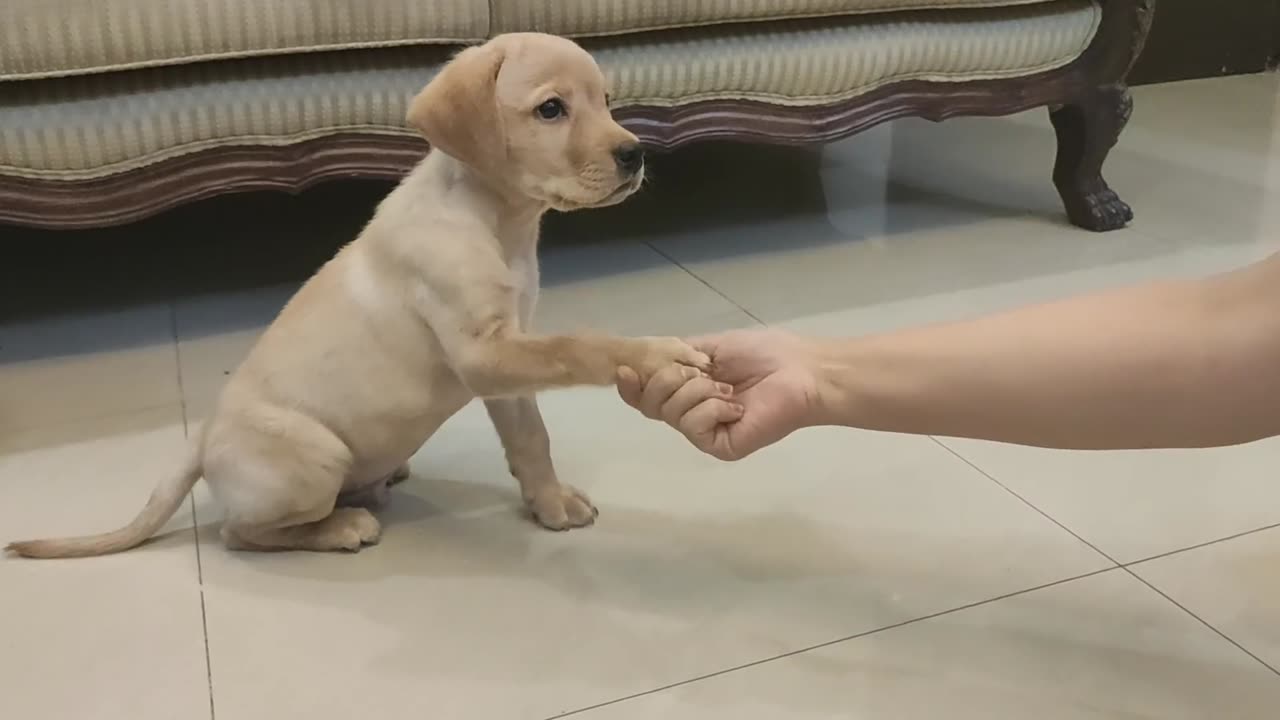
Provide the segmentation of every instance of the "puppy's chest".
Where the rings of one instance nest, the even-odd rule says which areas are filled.
[[[471,394],[447,365],[430,361],[414,367],[406,363],[395,361],[380,364],[375,373],[367,378],[364,387],[352,397],[348,410],[340,420],[353,450],[359,458],[401,460],[416,449],[438,429],[439,425],[471,399]]]
[[[509,260],[508,265],[519,299],[521,314],[527,320],[536,302],[540,280],[540,273],[536,255],[523,255]]]
[[[446,354],[433,330],[417,318],[405,315],[383,325],[377,347],[368,347],[368,351],[379,355],[375,370],[368,379],[379,398],[380,413],[398,416],[403,422],[415,423],[418,419],[433,415],[442,407],[451,407],[468,399],[467,390],[451,367]]]

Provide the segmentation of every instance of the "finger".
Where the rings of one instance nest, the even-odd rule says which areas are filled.
[[[745,411],[742,405],[718,398],[713,398],[701,402],[682,416],[677,427],[696,448],[720,458],[724,451],[723,445],[729,436],[726,430],[742,419]]]
[[[689,379],[664,402],[660,410],[661,418],[673,427],[678,425],[685,414],[704,401],[715,398],[723,400],[731,400],[733,396],[733,386],[719,382],[705,376]]]
[[[638,373],[630,367],[620,366],[616,373],[616,385],[619,396],[628,405],[639,410],[643,389],[643,385]]]
[[[668,399],[688,381],[701,376],[701,372],[695,368],[673,364],[655,373],[644,385],[638,407],[645,416],[654,419],[662,419],[661,409]]]
[[[678,426],[681,431],[687,434],[702,436],[709,433],[721,425],[734,423],[741,419],[745,413],[744,407],[738,403],[718,398],[711,398],[700,403],[683,415]]]

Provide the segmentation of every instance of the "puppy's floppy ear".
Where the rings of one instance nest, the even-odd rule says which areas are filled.
[[[496,95],[496,80],[507,53],[498,43],[490,42],[463,50],[448,63],[411,102],[407,115],[407,123],[421,133],[433,147],[469,165],[482,169],[491,169],[505,161],[507,143]]]

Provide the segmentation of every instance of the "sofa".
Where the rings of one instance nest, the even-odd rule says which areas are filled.
[[[426,144],[404,125],[406,102],[458,48],[509,31],[543,31],[576,38],[595,55],[611,82],[616,115],[651,148],[666,150],[710,139],[789,144],[828,143],[899,116],[918,116],[937,121],[960,115],[1004,115],[1046,105],[1059,143],[1052,178],[1071,222],[1095,232],[1120,228],[1133,214],[1104,181],[1101,168],[1133,108],[1125,80],[1149,29],[1155,0],[360,0],[9,0],[0,4],[0,222],[50,228],[79,228],[124,223],[220,193],[265,189],[295,192],[334,178],[397,178],[424,155]]]

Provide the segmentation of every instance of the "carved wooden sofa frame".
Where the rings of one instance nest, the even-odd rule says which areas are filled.
[[[1001,116],[1046,105],[1059,143],[1052,178],[1071,222],[1092,231],[1105,231],[1124,227],[1133,217],[1132,211],[1107,184],[1102,175],[1103,163],[1129,119],[1133,104],[1125,79],[1144,45],[1156,0],[1101,0],[1102,21],[1086,52],[1065,66],[1029,76],[959,82],[902,81],[842,102],[819,106],[784,106],[745,100],[709,100],[672,107],[627,106],[615,114],[650,147],[669,151],[692,142],[715,139],[795,145],[832,142],[897,117],[916,116],[938,121],[955,116]],[[241,146],[197,152],[104,178],[60,181],[0,176],[0,222],[51,228],[95,227],[138,220],[181,204],[233,191],[274,190],[297,192],[322,181],[339,178],[396,179],[421,158],[426,146],[412,137],[346,133],[285,146]]]

